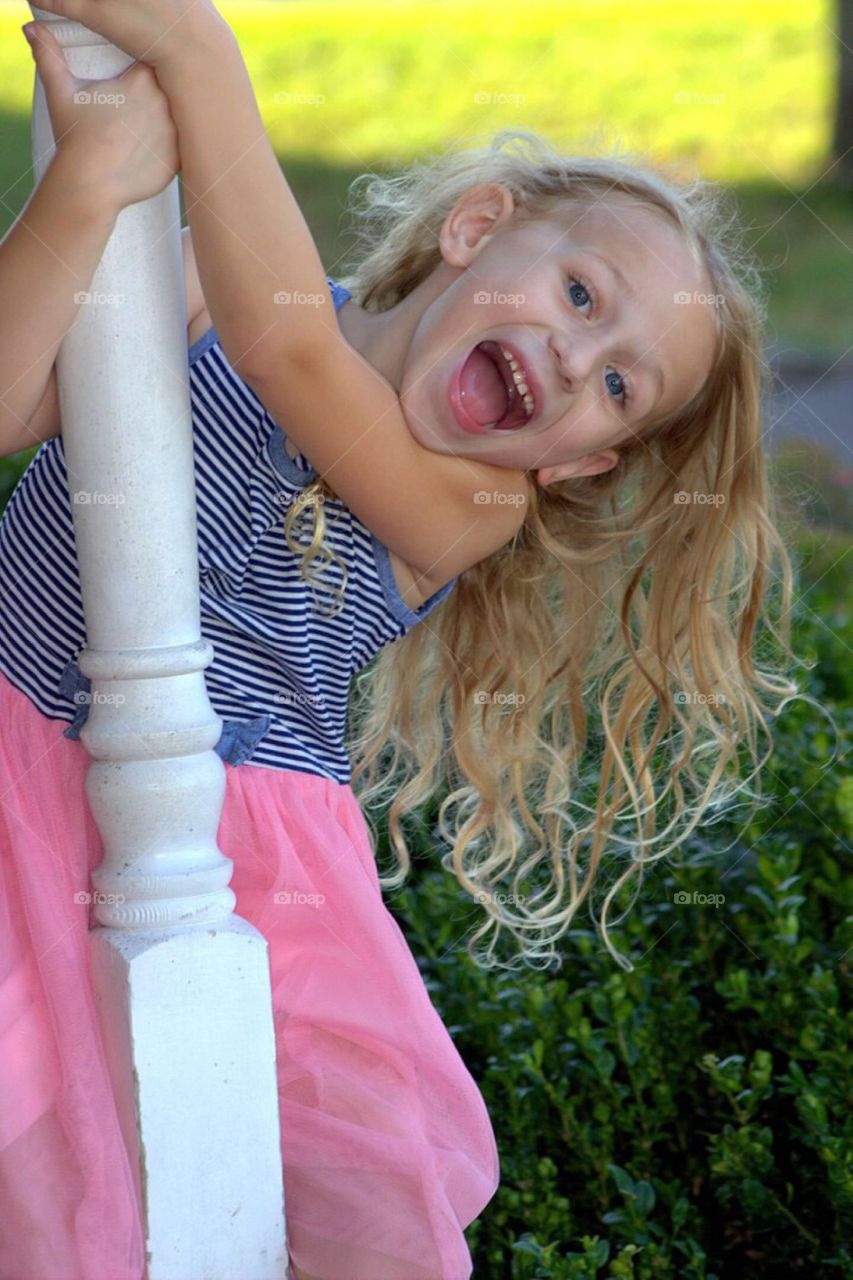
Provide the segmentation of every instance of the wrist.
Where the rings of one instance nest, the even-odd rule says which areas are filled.
[[[56,151],[44,176],[60,191],[63,206],[75,216],[90,221],[114,223],[124,206],[119,192],[115,189],[105,165],[100,163],[97,153],[87,149],[59,146]]]
[[[194,68],[207,66],[221,57],[242,57],[236,38],[230,26],[219,13],[199,6],[194,11],[195,15],[193,19],[188,18],[181,26],[181,41],[165,51],[153,65],[160,88],[168,95],[170,87],[190,87],[188,80]]]

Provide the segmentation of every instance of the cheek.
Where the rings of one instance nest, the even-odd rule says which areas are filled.
[[[604,447],[612,447],[613,442],[624,430],[611,414],[590,395],[554,424],[536,443],[539,461],[531,465],[549,467],[577,460],[585,454]]]

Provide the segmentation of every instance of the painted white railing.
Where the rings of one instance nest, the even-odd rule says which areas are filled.
[[[122,210],[78,316],[58,351],[56,367],[64,446],[72,489],[91,496],[72,505],[87,637],[77,665],[91,681],[91,709],[79,736],[92,758],[85,789],[106,856],[93,874],[96,925],[90,933],[93,978],[114,1090],[128,1153],[135,1164],[146,1239],[147,1280],[284,1280],[287,1264],[275,1051],[266,939],[233,911],[232,864],[216,846],[225,787],[225,765],[213,749],[223,726],[209,703],[203,673],[214,653],[200,633],[195,500],[177,177],[160,195]],[[94,32],[31,5],[33,16],[51,27],[75,76],[93,80],[114,78],[133,60]],[[33,109],[34,180],[40,181],[55,145],[42,85],[36,74]]]

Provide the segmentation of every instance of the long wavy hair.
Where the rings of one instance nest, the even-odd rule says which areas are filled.
[[[349,187],[357,235],[357,266],[337,278],[366,311],[381,312],[396,305],[440,264],[439,229],[459,197],[470,187],[498,181],[511,189],[521,219],[541,217],[616,194],[673,219],[718,294],[717,353],[708,379],[692,400],[618,448],[619,460],[611,471],[539,487],[530,472],[526,519],[512,541],[462,573],[450,595],[402,639],[385,648],[354,681],[348,741],[354,788],[377,846],[369,808],[381,806],[398,866],[379,881],[386,890],[402,886],[411,867],[403,820],[442,793],[436,835],[450,844],[441,861],[484,911],[467,953],[480,968],[561,967],[555,947],[597,881],[606,888],[600,921],[604,942],[622,968],[634,968],[608,938],[607,909],[624,884],[676,849],[700,824],[719,820],[738,795],[757,801],[761,792],[749,787],[773,749],[768,723],[800,689],[759,647],[767,640],[796,664],[789,642],[793,568],[779,532],[762,443],[764,290],[757,263],[744,245],[732,196],[699,178],[685,184],[629,156],[562,155],[536,132],[506,128],[483,148],[433,156],[392,177],[363,174]],[[313,557],[324,554],[325,500],[336,494],[320,477],[286,518],[285,535],[307,575]],[[521,948],[504,963],[494,953],[503,928],[515,936]],[[310,509],[315,517],[310,541],[295,541],[293,523]],[[741,745],[756,767],[742,776]],[[367,199],[356,209],[351,196],[364,186]],[[770,742],[758,761],[759,728]]]

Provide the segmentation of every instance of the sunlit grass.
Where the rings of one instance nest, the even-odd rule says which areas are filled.
[[[401,4],[315,1],[283,3],[223,3],[219,7],[240,40],[271,140],[278,150],[304,153],[347,164],[370,165],[381,158],[400,159],[512,123],[541,129],[561,145],[585,150],[601,141],[615,141],[727,181],[768,174],[792,183],[816,174],[826,149],[833,51],[829,0],[807,0],[803,4],[724,1],[715,5],[599,2],[573,6],[542,0],[516,6],[458,3]],[[0,6],[0,107],[19,111],[29,104],[32,74],[30,55],[17,28],[31,16],[25,4]]]
[[[561,145],[587,151],[600,142],[644,150],[728,182],[766,173],[792,183],[816,173],[826,149],[832,50],[828,4],[821,0],[801,5],[727,2],[710,8],[698,5],[597,3],[572,6],[540,0],[517,7],[479,4],[358,4],[330,3],[220,5],[240,40],[272,141],[279,150],[311,152],[343,163],[368,164],[382,157],[399,159],[511,123],[540,129]],[[276,93],[323,97],[320,105],[275,102]]]

